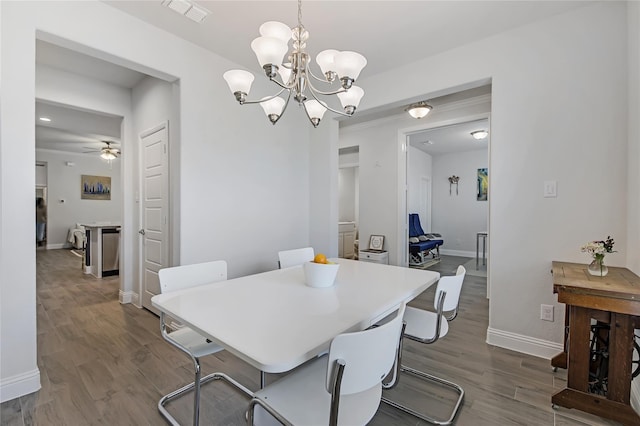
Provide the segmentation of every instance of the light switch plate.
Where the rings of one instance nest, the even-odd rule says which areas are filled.
[[[540,318],[541,320],[550,321],[554,321],[554,306],[552,305],[548,305],[542,304],[540,307]]]
[[[557,181],[544,181],[544,197],[547,198],[553,198],[557,197]]]

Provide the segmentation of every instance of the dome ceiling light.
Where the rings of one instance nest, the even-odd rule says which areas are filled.
[[[477,130],[470,133],[474,139],[478,140],[482,140],[488,137],[488,131],[486,130]]]
[[[410,105],[410,106],[405,109],[413,118],[419,119],[423,118],[434,108],[425,101],[421,101]]]

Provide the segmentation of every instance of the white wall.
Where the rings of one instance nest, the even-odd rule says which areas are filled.
[[[443,234],[445,238],[445,244],[441,251],[445,254],[450,254],[471,257],[475,255],[476,241],[476,232],[486,232],[488,228],[488,201],[477,201],[477,169],[488,167],[488,150],[475,150],[465,152],[434,156],[433,161],[433,230]],[[452,174],[460,177],[458,185],[450,185],[448,179]]]
[[[477,169],[488,167],[488,150],[475,150],[465,152],[434,156],[433,161],[433,202],[432,206],[433,218],[432,227],[433,231],[443,234],[444,243],[441,249],[441,253],[471,257],[475,256],[477,232],[486,232],[488,228],[488,201],[477,201]],[[455,185],[451,186],[451,195],[449,192],[450,186],[447,178],[452,175],[460,176],[457,195]]]
[[[629,2],[627,15],[628,23],[628,94],[628,134],[628,191],[628,233],[629,237],[627,245],[627,267],[640,276],[640,168],[637,160],[640,156],[640,114],[640,72],[640,2]],[[640,381],[637,377],[632,384],[632,404],[636,410],[640,412]]]
[[[317,129],[307,129],[310,133],[308,181],[309,187],[308,211],[310,244],[315,248],[316,253],[320,252],[325,253],[329,257],[337,257],[338,253],[338,129],[338,121],[325,118],[323,122]],[[292,135],[293,140],[298,136]],[[299,213],[304,214],[304,210]]]
[[[355,221],[357,230],[359,218],[359,152],[339,153],[339,168],[338,172],[339,192],[339,213],[338,218],[340,222],[347,221]]]
[[[479,41],[361,81],[361,85],[367,88],[367,106],[372,108],[410,98],[417,93],[437,93],[447,89],[492,78],[491,146],[489,167],[491,175],[490,245],[491,295],[489,342],[542,356],[552,356],[561,348],[564,306],[557,304],[555,323],[538,320],[541,303],[556,304],[549,268],[552,260],[587,262],[579,247],[587,241],[613,235],[620,250],[627,247],[627,167],[640,168],[638,157],[628,158],[627,123],[627,49],[617,48],[627,44],[626,3],[608,2],[585,7]],[[558,180],[558,198],[542,198],[543,180]],[[606,258],[610,265],[626,265],[626,254],[616,253]],[[398,197],[395,192],[381,196],[390,202]],[[594,99],[598,100],[598,113],[594,115]],[[388,81],[394,81],[394,91],[388,90]],[[599,194],[597,203],[593,203],[593,194]]]
[[[111,165],[97,154],[93,155],[65,153],[46,150],[36,150],[36,160],[47,163],[48,180],[48,197],[47,248],[54,248],[71,247],[71,244],[67,241],[69,228],[73,228],[77,222],[111,221],[121,221],[122,198],[120,172],[120,159],[112,160]],[[93,200],[81,199],[81,175],[111,176],[111,200]],[[66,165],[67,161],[75,164],[71,167]]]
[[[172,175],[179,176],[179,153],[180,149],[179,122],[174,109],[179,100],[173,89],[173,84],[153,77],[144,77],[132,90],[132,136],[129,151],[139,160],[141,134],[164,123],[168,123],[169,145],[169,173],[171,185],[171,194],[169,201],[170,235],[166,243],[170,249],[169,253],[169,263],[174,265],[179,257],[179,232],[180,228],[179,217],[179,188],[177,184],[178,179],[171,179]],[[130,264],[133,270],[138,272],[136,278],[142,283],[144,273],[140,265],[140,246],[136,245],[132,252]],[[137,237],[137,243],[142,243],[136,231],[141,228],[142,212],[138,210],[138,215],[132,221],[132,234]],[[132,183],[136,191],[140,190],[141,175],[139,170],[134,168]],[[137,304],[141,304],[137,287],[133,287],[131,297]]]
[[[1,177],[0,210],[1,227],[0,276],[1,301],[0,396],[3,401],[39,388],[39,375],[36,364],[35,253],[32,239],[19,238],[26,232],[32,233],[34,212],[33,200],[35,152],[34,136],[35,106],[35,35],[71,48],[95,55],[169,81],[174,77],[180,84],[179,102],[176,107],[180,118],[179,176],[171,176],[180,193],[179,243],[180,264],[219,258],[228,260],[230,277],[276,268],[278,250],[311,244],[330,255],[337,255],[337,142],[337,124],[328,119],[314,135],[314,163],[310,162],[310,126],[303,114],[291,108],[277,126],[272,126],[258,106],[238,106],[221,76],[225,71],[238,66],[205,50],[97,1],[79,2],[0,2],[0,82],[3,92],[0,101],[0,173]],[[105,98],[91,98],[93,109],[123,116],[122,172],[123,184],[123,262],[131,262],[137,249],[136,156],[127,152],[135,135],[130,112],[115,111],[113,93],[105,93]],[[135,287],[130,267],[123,289],[130,292]],[[60,102],[77,106],[75,91]],[[310,232],[310,219],[318,231]],[[49,99],[43,92],[39,89],[38,97]],[[317,188],[310,185],[310,173]],[[47,85],[47,91],[58,88]],[[311,204],[309,193],[315,197]]]
[[[424,232],[431,232],[432,228],[431,224],[433,216],[432,207],[433,203],[432,184],[432,156],[412,146],[408,146],[408,153],[407,176],[407,214],[418,213],[421,226]],[[423,185],[429,186],[428,190],[431,194],[431,200],[424,199],[426,194],[422,194],[423,189]]]
[[[0,86],[3,92],[0,101],[0,211],[0,402],[36,390],[40,387],[39,372],[36,362],[35,255],[33,238],[24,238],[32,235],[34,212],[33,192],[35,185],[35,125],[35,97],[34,82],[35,44],[33,40],[33,29],[28,25],[21,25],[24,20],[16,18],[9,9],[16,5],[3,2],[0,6]],[[30,44],[14,44],[15,38],[22,39],[32,38]],[[30,65],[22,66],[26,62],[24,58],[30,58]],[[18,84],[29,80],[30,85]]]
[[[355,200],[356,202],[356,175],[357,167],[348,167],[346,168],[340,168],[338,177],[339,185],[339,221],[342,222],[356,221]]]
[[[351,126],[340,129],[340,146],[359,146],[359,217],[358,228],[360,241],[369,241],[370,235],[385,235],[384,247],[389,253],[390,264],[397,264],[397,236],[394,231],[397,221],[397,201],[389,195],[396,193],[398,171],[395,152],[396,148],[397,128],[391,123],[390,125],[377,125]]]

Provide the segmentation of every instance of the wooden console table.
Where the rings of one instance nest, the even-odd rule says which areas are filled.
[[[640,277],[625,268],[609,267],[609,274],[603,278],[589,275],[586,264],[579,264],[554,261],[552,265],[554,287],[553,291],[558,294],[558,302],[566,304],[565,325],[568,325],[568,333],[565,333],[565,351],[552,359],[551,364],[555,367],[568,368],[567,388],[552,396],[552,404],[569,408],[574,408],[617,421],[625,425],[640,425],[640,417],[630,405],[630,394],[634,329],[640,325]],[[607,395],[603,396],[588,392],[590,361],[590,335],[592,318],[610,325],[609,338],[608,388]]]

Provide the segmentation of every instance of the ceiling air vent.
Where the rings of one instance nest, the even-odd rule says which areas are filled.
[[[200,23],[212,12],[200,6],[195,4],[190,1],[184,0],[164,0],[162,4],[172,10],[190,19],[195,22]]]

